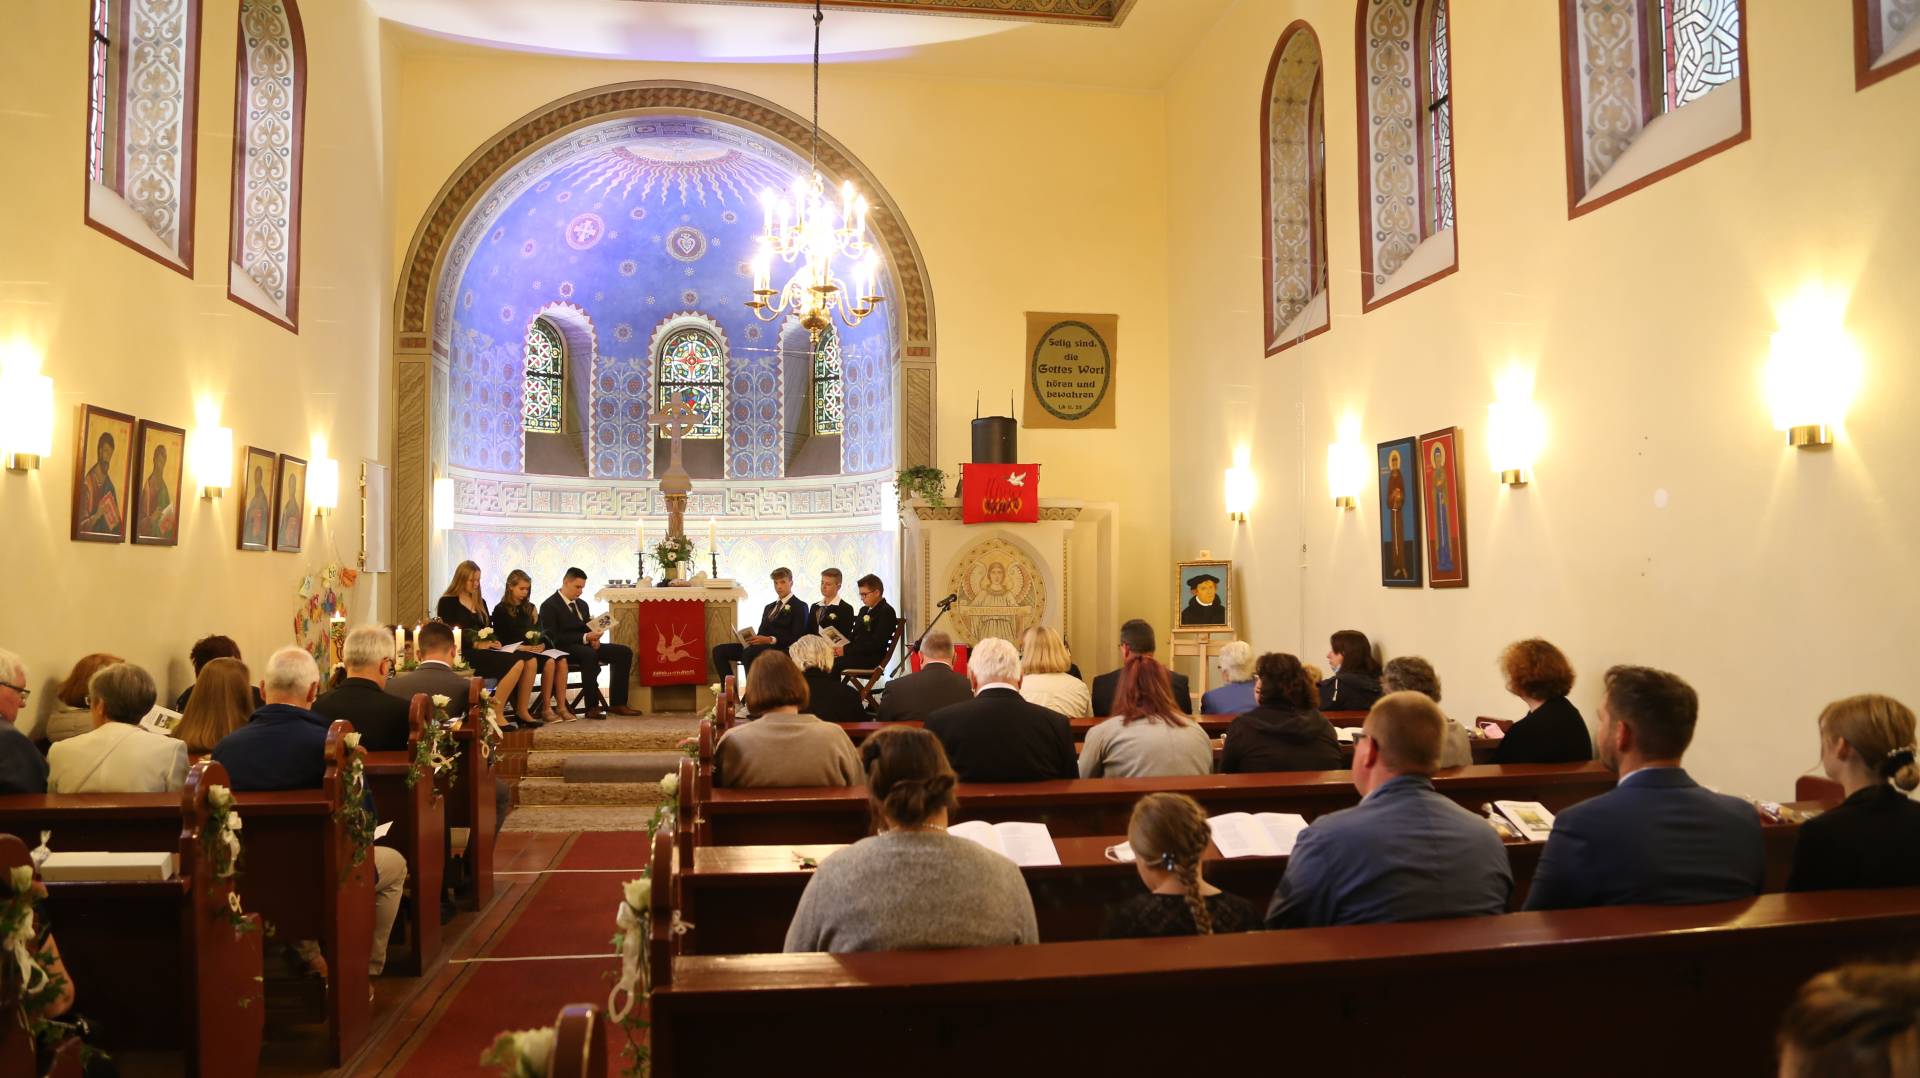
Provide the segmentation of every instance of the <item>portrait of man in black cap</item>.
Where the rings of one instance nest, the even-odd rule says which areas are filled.
[[[1226,626],[1230,623],[1227,600],[1222,584],[1229,571],[1225,563],[1209,563],[1202,565],[1182,565],[1181,577],[1183,589],[1187,597],[1178,619],[1179,627]]]

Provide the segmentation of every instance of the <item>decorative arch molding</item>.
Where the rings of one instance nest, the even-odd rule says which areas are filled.
[[[544,145],[583,127],[623,116],[651,114],[707,115],[752,129],[797,153],[805,151],[813,131],[805,117],[767,100],[713,85],[669,80],[647,80],[591,88],[539,107],[500,131],[458,165],[419,219],[401,269],[393,318],[396,415],[392,517],[395,617],[427,610],[428,495],[436,464],[433,459],[432,390],[436,355],[445,345],[434,340],[438,279],[448,271],[454,236],[468,217],[479,211],[488,191]],[[934,305],[924,259],[896,203],[871,170],[824,131],[819,136],[819,168],[828,179],[854,178],[872,204],[867,223],[880,242],[895,291],[887,306],[895,343],[894,380],[900,411],[897,459],[903,467],[937,461]]]
[[[1329,312],[1324,141],[1324,59],[1318,38],[1307,22],[1298,19],[1283,30],[1269,66],[1262,103],[1261,136],[1267,351],[1268,356],[1326,331],[1330,324]]]
[[[303,26],[294,0],[242,0],[238,19],[228,298],[291,331],[298,333],[303,141],[307,62]]]

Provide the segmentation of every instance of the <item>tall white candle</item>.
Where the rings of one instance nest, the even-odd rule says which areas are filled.
[[[645,530],[644,519],[638,523],[637,530],[637,549],[642,552],[646,551]]]
[[[405,646],[404,627],[396,626],[394,631],[395,657],[396,664],[404,656]]]
[[[420,623],[416,623],[413,634],[413,647],[417,659],[419,650],[419,637],[422,625]]]
[[[711,552],[717,550],[716,541],[715,518],[709,517],[709,548]]]
[[[461,629],[458,627],[453,627],[453,645],[456,656],[461,653]]]

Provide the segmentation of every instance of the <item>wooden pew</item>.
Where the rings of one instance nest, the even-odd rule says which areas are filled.
[[[252,1075],[258,1064],[265,1010],[261,984],[263,933],[259,914],[243,915],[251,929],[242,932],[231,923],[227,894],[237,889],[233,880],[219,880],[209,859],[208,789],[229,784],[220,764],[205,760],[190,769],[181,794],[142,795],[172,800],[178,873],[172,880],[129,882],[49,882],[47,910],[56,940],[76,992],[76,1009],[100,1026],[104,1050],[177,1049],[183,1052],[185,1072],[203,1076]],[[241,832],[243,873],[258,844],[250,827]],[[84,850],[61,839],[73,829],[56,827],[52,841],[64,849]],[[163,987],[149,977],[175,977]]]
[[[465,859],[472,878],[471,896],[461,900],[470,911],[485,908],[494,893],[494,856],[498,827],[493,763],[481,749],[484,722],[481,698],[485,682],[478,678],[471,678],[465,717],[454,734],[459,753],[453,775],[436,780],[443,798],[444,826],[468,828]]]
[[[394,825],[383,843],[399,851],[408,863],[408,877],[404,893],[408,903],[407,927],[411,946],[404,956],[389,956],[388,967],[403,975],[421,976],[441,946],[440,904],[447,836],[444,801],[430,772],[408,789],[406,782],[422,739],[428,736],[434,713],[430,698],[425,694],[416,694],[410,704],[408,749],[367,754],[366,775],[380,821]]]
[[[243,818],[245,850],[238,887],[245,907],[272,926],[279,941],[317,940],[329,969],[326,1002],[329,1053],[335,1066],[341,1064],[365,1041],[370,1017],[368,964],[373,920],[373,865],[370,851],[358,866],[352,864],[353,841],[339,817],[345,779],[347,722],[335,721],[327,734],[323,782],[319,789],[235,793],[236,809]],[[172,794],[21,794],[0,796],[0,831],[37,845],[41,829],[51,830],[54,850],[174,851],[179,847],[180,797]]]
[[[1465,920],[1150,940],[1081,942],[938,952],[681,957],[657,964],[651,1001],[653,1073],[664,1078],[713,1073],[843,1074],[848,1056],[815,1049],[820,1032],[859,1015],[859,1059],[912,1060],[917,1075],[1195,1073],[1281,1059],[1289,1072],[1341,1075],[1467,1072],[1483,1075],[1683,1075],[1772,1073],[1772,1029],[1783,1006],[1809,976],[1847,961],[1910,952],[1920,945],[1920,889],[1771,895],[1705,906],[1625,907],[1513,914]],[[670,951],[671,911],[656,902],[653,917],[655,955]],[[1595,1040],[1596,1015],[1619,1014],[1625,1000],[1632,1014],[1605,1024],[1604,1051]]]
[[[1009,784],[958,784],[958,820],[1045,822],[1056,838],[1123,833],[1134,802],[1147,792],[1172,791],[1191,795],[1211,814],[1237,811],[1298,813],[1310,818],[1359,803],[1348,771],[1218,775],[1172,778],[1112,778]],[[696,770],[692,821],[696,846],[852,842],[868,833],[866,787],[715,789],[709,771]],[[1435,789],[1475,812],[1494,800],[1538,800],[1553,812],[1612,788],[1615,774],[1597,763],[1566,765],[1479,765],[1446,771],[1435,779]]]
[[[604,1027],[598,1008],[591,1004],[574,1004],[563,1008],[556,1021],[554,1047],[548,1070],[548,1078],[606,1078],[608,1064]]]
[[[1839,804],[1845,797],[1844,787],[1840,783],[1822,776],[1803,775],[1796,778],[1795,791],[1795,799],[1799,802],[1823,802],[1829,807]]]
[[[779,951],[801,895],[814,871],[799,864],[802,856],[818,863],[845,846],[833,844],[785,844],[764,846],[700,846],[678,860],[677,897],[685,921],[694,926],[681,941],[680,954],[748,954]],[[1061,866],[1024,866],[1043,942],[1100,939],[1108,908],[1144,892],[1133,865],[1109,860],[1103,851],[1125,839],[1125,835],[1056,838]],[[1204,870],[1207,881],[1265,910],[1289,862],[1286,856],[1224,859],[1209,845]],[[1762,819],[1769,893],[1784,890],[1799,827]],[[1515,881],[1511,910],[1522,908],[1545,843],[1515,839],[1505,843]]]
[[[9,961],[0,964],[0,1078],[40,1078],[42,1072],[38,1068],[38,1046],[28,1026],[23,1001],[24,981],[17,965]],[[83,1078],[80,1056],[83,1045],[78,1037],[68,1036],[53,1050],[51,1063],[44,1078]],[[31,858],[24,844],[12,835],[0,835],[0,871],[10,875],[14,868],[31,866]]]

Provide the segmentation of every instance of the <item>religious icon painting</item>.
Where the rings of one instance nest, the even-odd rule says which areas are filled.
[[[298,552],[303,548],[307,462],[303,459],[279,453],[274,505],[278,507],[274,517],[273,550],[285,552]]]
[[[1382,584],[1387,587],[1418,588],[1422,586],[1422,564],[1421,491],[1417,438],[1410,437],[1377,444],[1380,507]]]
[[[179,538],[185,433],[183,429],[142,418],[138,423],[134,462],[135,476],[131,540],[135,545],[177,546]]]
[[[1220,560],[1179,562],[1176,569],[1175,630],[1204,630],[1231,631],[1231,562]]]
[[[1459,465],[1461,434],[1456,426],[1421,435],[1418,445],[1419,470],[1422,477],[1422,502],[1425,518],[1426,559],[1429,586],[1435,588],[1468,587],[1468,571],[1464,496]]]
[[[77,541],[118,543],[124,540],[131,501],[130,484],[134,451],[134,416],[83,404],[78,425],[70,538]]]
[[[271,451],[249,446],[244,453],[239,486],[241,510],[238,545],[239,550],[266,551],[271,549],[274,514],[274,489],[277,467],[277,456]]]

